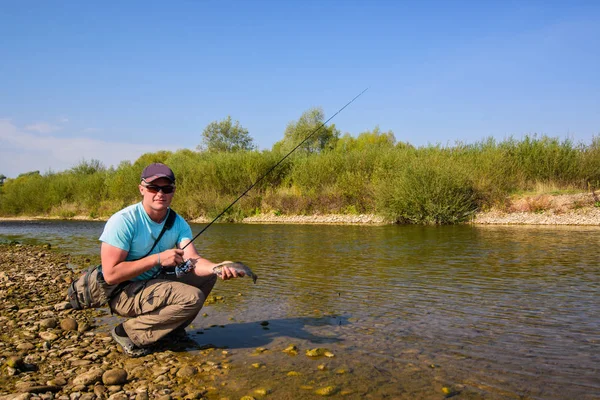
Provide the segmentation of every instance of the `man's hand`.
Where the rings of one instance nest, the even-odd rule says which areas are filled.
[[[225,265],[224,264],[221,268],[221,274],[218,275],[224,280],[227,280],[239,277],[244,277],[245,273],[242,271],[238,271],[232,268],[230,268]]]
[[[159,264],[164,267],[171,267],[176,266],[184,262],[183,256],[185,251],[178,249],[171,249],[162,252],[158,254],[160,260]]]

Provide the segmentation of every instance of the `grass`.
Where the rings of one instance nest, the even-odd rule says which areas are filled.
[[[287,159],[238,202],[223,218],[227,221],[235,221],[259,213],[299,214],[332,213],[351,214],[374,213],[402,223],[435,224],[459,223],[470,218],[474,212],[508,204],[508,196],[515,195],[530,199],[521,206],[532,212],[541,212],[551,207],[547,196],[596,190],[600,185],[600,138],[594,138],[591,144],[586,146],[543,136],[528,136],[519,141],[512,138],[500,142],[490,139],[468,145],[459,143],[453,146],[432,145],[418,148],[402,142],[396,143],[391,134],[374,132],[355,139],[345,136],[333,150],[310,154],[297,152]],[[140,199],[137,187],[141,171],[149,162],[163,162],[171,166],[177,176],[177,193],[172,207],[186,218],[213,218],[258,179],[281,158],[278,151],[249,151],[233,153],[196,152],[187,149],[175,152],[162,151],[143,155],[133,163],[124,162],[115,168],[106,168],[96,161],[84,162],[65,172],[40,174],[33,172],[5,181],[0,188],[0,216],[43,215],[67,218],[77,215],[85,215],[103,218]],[[600,208],[600,200],[593,205]]]

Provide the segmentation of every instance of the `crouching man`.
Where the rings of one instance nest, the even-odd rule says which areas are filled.
[[[214,263],[200,256],[192,243],[185,247],[193,238],[191,228],[185,220],[169,208],[175,193],[175,176],[172,170],[164,164],[155,163],[147,166],[142,172],[139,190],[142,197],[142,202],[126,207],[109,218],[100,237],[102,272],[105,281],[109,284],[129,283],[111,299],[109,304],[114,313],[129,319],[115,327],[110,334],[127,355],[135,357],[148,354],[148,347],[172,332],[180,332],[195,319],[216,282],[217,278],[213,271]],[[192,260],[194,267],[190,272],[178,278],[173,272],[173,268],[187,260]],[[220,277],[225,280],[244,275],[224,266]]]

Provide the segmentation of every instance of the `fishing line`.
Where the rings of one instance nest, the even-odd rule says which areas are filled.
[[[205,231],[216,221],[230,209],[244,196],[278,166],[289,156],[323,127],[331,120],[368,90],[368,88],[366,88],[347,103],[328,119],[315,129],[308,135],[297,145],[275,164],[271,167],[255,182],[249,187],[226,208],[218,215],[187,243],[182,249],[183,250]]]

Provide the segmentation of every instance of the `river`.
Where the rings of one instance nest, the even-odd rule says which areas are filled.
[[[360,226],[215,224],[195,241],[200,253],[213,261],[234,260],[246,262],[260,278],[254,286],[249,278],[218,283],[213,293],[225,299],[206,306],[188,330],[195,341],[228,349],[239,366],[238,381],[225,389],[232,397],[244,395],[255,382],[271,382],[274,399],[310,398],[308,388],[332,384],[349,398],[415,398],[560,399],[600,399],[600,266],[599,261],[600,227],[481,226]],[[1,221],[0,240],[47,243],[72,253],[97,255],[103,222],[29,221]],[[314,360],[304,355],[305,350],[322,347],[336,356]],[[280,351],[293,344],[301,353],[294,357]],[[192,225],[197,233],[203,225]]]

